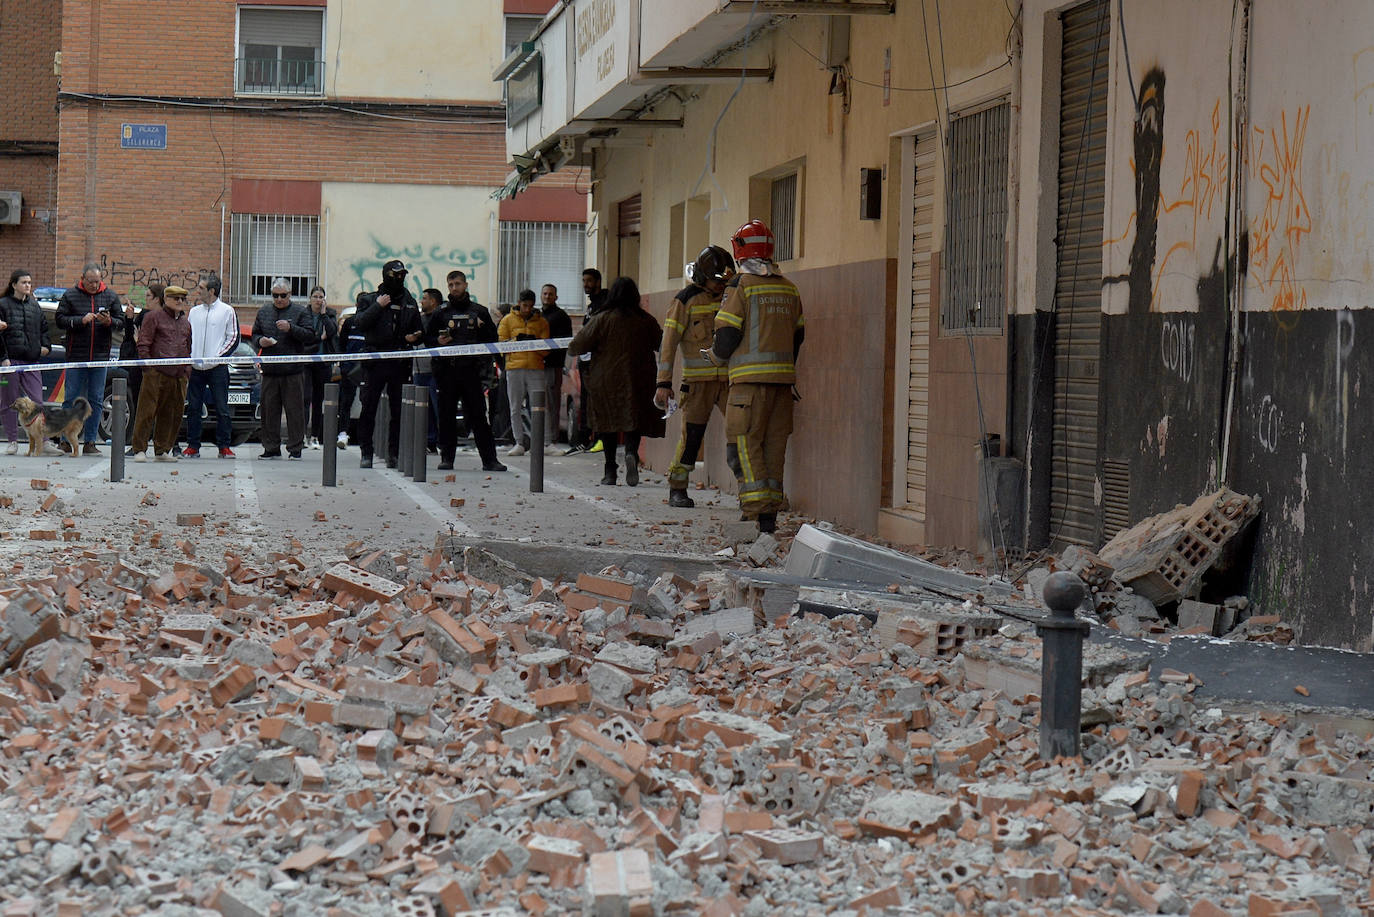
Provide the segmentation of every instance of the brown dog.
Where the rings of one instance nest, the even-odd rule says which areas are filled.
[[[13,405],[29,439],[29,456],[41,456],[45,439],[55,436],[66,440],[71,448],[70,454],[74,457],[81,454],[80,437],[83,425],[92,412],[89,402],[83,397],[76,398],[70,408],[54,403],[38,404],[23,395],[14,400]]]

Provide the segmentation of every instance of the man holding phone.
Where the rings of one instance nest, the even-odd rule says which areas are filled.
[[[84,266],[81,281],[64,293],[59,303],[55,318],[58,327],[66,331],[66,351],[69,360],[86,362],[107,361],[111,357],[112,329],[115,317],[123,314],[118,296],[102,281],[102,269],[98,263],[90,262]],[[77,397],[85,397],[93,409],[82,430],[82,455],[98,456],[99,426],[107,372],[107,367],[82,366],[69,369],[66,373],[64,407],[71,407]],[[62,447],[68,449],[64,440]]]

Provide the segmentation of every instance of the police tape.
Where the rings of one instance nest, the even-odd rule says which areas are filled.
[[[266,365],[300,363],[347,363],[380,360],[412,359],[419,357],[452,357],[493,356],[512,353],[566,349],[573,338],[560,338],[443,346],[400,351],[263,356],[259,354],[199,359],[191,359],[180,357],[151,359],[59,362],[0,367],[0,375],[39,369],[44,371],[77,368],[140,368],[189,365],[194,369],[212,368],[219,365]]]

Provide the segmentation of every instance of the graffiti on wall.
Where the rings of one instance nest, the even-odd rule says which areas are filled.
[[[427,245],[421,242],[405,245],[386,243],[369,233],[373,248],[373,254],[348,262],[353,277],[348,298],[355,299],[360,294],[375,291],[380,284],[382,264],[393,259],[403,260],[408,268],[407,287],[418,299],[425,288],[436,288],[447,295],[446,276],[452,270],[462,270],[471,284],[477,281],[478,271],[489,263],[489,255],[484,248],[447,248],[438,244]]]
[[[104,253],[98,260],[107,283],[114,291],[129,295],[134,302],[142,302],[149,284],[179,285],[189,290],[194,288],[204,276],[214,273],[211,267],[186,267],[178,268],[145,263]]]
[[[1261,183],[1266,190],[1264,207],[1249,225],[1251,273],[1263,294],[1271,299],[1271,307],[1274,311],[1303,309],[1308,296],[1294,273],[1303,238],[1312,232],[1312,220],[1302,188],[1302,165],[1310,109],[1309,105],[1297,108],[1290,117],[1288,112],[1282,112],[1280,124],[1267,129],[1255,127],[1246,164],[1251,177]]]
[[[1156,67],[1142,77],[1134,126],[1131,167],[1135,176],[1135,207],[1127,219],[1127,231],[1103,244],[1113,246],[1131,239],[1127,273],[1104,277],[1104,286],[1123,282],[1129,288],[1129,312],[1159,311],[1160,280],[1168,273],[1172,259],[1201,256],[1199,235],[1220,218],[1234,162],[1238,161],[1251,188],[1263,189],[1264,203],[1250,215],[1245,237],[1250,275],[1271,311],[1305,309],[1308,296],[1295,269],[1305,237],[1312,233],[1312,220],[1301,181],[1311,105],[1280,112],[1277,125],[1253,126],[1242,156],[1237,155],[1241,142],[1228,139],[1223,100],[1215,99],[1207,126],[1186,129],[1181,179],[1165,193],[1161,170],[1164,147],[1164,72]],[[1161,257],[1157,257],[1160,221],[1173,216],[1166,236],[1173,239]],[[1213,285],[1199,281],[1199,291]],[[1229,260],[1238,263],[1234,252]]]

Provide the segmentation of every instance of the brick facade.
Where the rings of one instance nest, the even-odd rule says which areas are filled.
[[[62,3],[58,0],[0,0],[0,48],[5,49],[6,64],[0,83],[0,190],[19,190],[23,196],[24,215],[19,226],[0,226],[0,283],[7,279],[12,269],[29,269],[40,286],[54,282],[55,237],[44,220],[28,215],[31,210],[48,211],[56,207],[58,117],[56,109],[57,78],[53,68],[53,56],[60,46]]]

